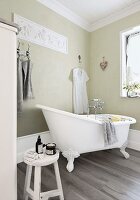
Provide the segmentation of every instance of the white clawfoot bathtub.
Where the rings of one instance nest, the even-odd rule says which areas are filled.
[[[74,168],[74,159],[78,157],[83,153],[96,151],[115,148],[120,148],[121,153],[123,154],[125,158],[129,158],[129,154],[125,151],[125,149],[127,145],[127,141],[129,130],[130,124],[136,123],[136,120],[134,118],[123,116],[118,116],[121,117],[122,121],[113,122],[115,129],[118,141],[114,144],[113,145],[105,146],[104,141],[104,132],[102,121],[98,119],[106,115],[97,115],[96,119],[95,120],[95,115],[79,115],[67,112],[52,108],[41,105],[37,105],[38,108],[42,109],[45,118],[50,131],[53,142],[55,142],[57,146],[60,150],[62,152],[63,156],[67,158],[68,162],[67,167],[67,169],[70,173]]]

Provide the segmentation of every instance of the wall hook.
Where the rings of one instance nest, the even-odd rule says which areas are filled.
[[[18,41],[17,53],[19,56],[20,52],[20,41]]]
[[[81,57],[82,56],[78,55],[79,63],[81,63]]]
[[[26,52],[26,55],[29,59],[30,53],[30,45],[28,43],[28,48]]]

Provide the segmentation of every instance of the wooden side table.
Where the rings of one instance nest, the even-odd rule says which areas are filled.
[[[64,200],[63,192],[62,187],[61,181],[58,164],[59,155],[59,151],[57,151],[55,155],[50,155],[44,154],[44,157],[36,160],[29,160],[27,154],[30,150],[26,152],[24,158],[24,161],[27,165],[26,176],[25,180],[24,195],[24,200],[28,200],[29,197],[34,200],[47,200],[51,197],[59,196],[60,198],[60,200]],[[44,166],[51,165],[49,164],[53,164],[54,166],[55,173],[57,185],[57,189],[41,193],[41,167]],[[32,168],[33,166],[35,167],[34,178],[34,191],[30,188],[31,176],[32,172]]]

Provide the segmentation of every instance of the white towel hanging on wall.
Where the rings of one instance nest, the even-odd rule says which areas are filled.
[[[79,114],[80,114],[88,113],[88,101],[87,90],[86,83],[89,79],[89,78],[87,74],[83,69],[79,68],[74,68],[73,71],[73,105],[74,113]]]

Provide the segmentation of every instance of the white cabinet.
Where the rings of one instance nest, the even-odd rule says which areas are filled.
[[[17,88],[16,83],[17,77],[16,54],[16,35],[17,29],[9,25],[0,22],[0,199],[7,200],[17,200],[17,190],[16,192],[17,184],[16,175],[17,171],[16,164],[16,147],[17,127],[17,105],[16,94]]]

